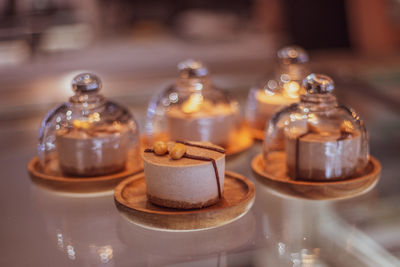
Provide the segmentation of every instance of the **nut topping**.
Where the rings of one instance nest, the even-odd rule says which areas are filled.
[[[170,157],[175,160],[182,158],[186,152],[186,146],[182,144],[178,143],[177,143],[170,149],[169,153]]]
[[[153,148],[156,155],[163,155],[167,153],[168,149],[167,144],[165,142],[161,141],[158,141],[154,143]]]

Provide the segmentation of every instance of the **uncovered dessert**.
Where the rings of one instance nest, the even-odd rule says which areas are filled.
[[[176,142],[169,142],[167,146],[164,142],[156,142],[153,147],[144,151],[142,156],[143,160],[148,200],[154,204],[166,207],[181,209],[203,208],[217,203],[223,196],[225,165],[225,151],[220,147],[207,142],[188,142],[178,141]]]
[[[335,97],[332,93],[334,86],[332,79],[324,75],[318,74],[311,74],[303,81],[303,85],[307,92],[301,96],[300,102],[281,110],[270,122],[266,131],[266,137],[263,144],[264,154],[264,165],[266,171],[282,172],[282,169],[273,168],[280,154],[284,154],[287,175],[292,179],[317,181],[336,180],[350,178],[358,175],[364,170],[368,160],[368,143],[367,134],[363,123],[357,113],[349,108],[338,104]]]

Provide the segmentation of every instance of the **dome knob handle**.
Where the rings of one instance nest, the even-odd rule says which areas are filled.
[[[86,93],[97,92],[101,89],[102,85],[100,78],[94,74],[90,73],[81,73],[74,77],[72,81],[72,88],[74,92],[79,93]]]
[[[190,59],[187,60],[183,61],[178,64],[178,69],[182,78],[200,78],[208,76],[208,69],[201,61]]]
[[[329,76],[321,74],[315,74],[313,73],[309,75],[303,80],[303,86],[307,92],[307,93],[312,94],[327,94],[331,93],[334,89],[334,82]]]

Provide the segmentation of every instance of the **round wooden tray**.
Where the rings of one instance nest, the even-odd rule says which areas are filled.
[[[141,161],[139,165],[128,164],[126,169],[120,172],[110,175],[90,177],[70,177],[64,176],[60,171],[44,172],[40,165],[39,159],[36,155],[28,164],[27,169],[32,181],[39,186],[52,190],[68,193],[97,193],[111,190],[122,180],[127,177],[135,174],[143,169]]]
[[[146,186],[143,172],[121,182],[114,190],[114,196],[116,205],[119,211],[133,223],[141,226],[147,228],[171,231],[190,231],[208,229],[224,225],[229,223],[239,218],[247,212],[251,207],[254,201],[255,195],[255,188],[253,183],[248,179],[235,173],[226,171],[225,174],[224,191],[223,198],[216,204],[206,208],[200,209],[184,210],[172,209],[154,205],[147,200],[146,193]]]
[[[264,184],[274,191],[286,196],[304,199],[315,200],[328,200],[349,198],[357,196],[365,193],[372,189],[377,183],[379,179],[381,170],[381,166],[378,160],[370,156],[370,160],[363,176],[337,181],[315,182],[293,180],[285,175],[275,175],[265,172],[262,154],[259,154],[252,159],[252,168],[258,181]],[[287,172],[283,171],[286,169],[284,155],[283,155],[281,160],[275,164],[277,164],[276,168],[281,174]]]
[[[232,156],[240,153],[251,147],[254,141],[251,131],[249,127],[246,123],[243,123],[241,127],[237,131],[233,132],[229,138],[228,144],[225,148],[226,152],[226,156]],[[166,141],[170,140],[170,139],[167,133],[160,133],[152,140],[146,136],[141,136],[141,144],[142,148],[145,148],[151,146],[153,141],[159,141],[157,140]]]

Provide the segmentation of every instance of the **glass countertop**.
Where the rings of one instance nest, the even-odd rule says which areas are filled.
[[[256,198],[254,206],[245,216],[227,225],[209,230],[190,232],[166,232],[146,229],[128,222],[116,209],[112,192],[94,197],[64,195],[43,189],[32,183],[25,167],[35,153],[39,123],[45,111],[18,113],[18,117],[2,116],[0,122],[1,202],[2,219],[0,223],[1,266],[198,266],[400,266],[400,198],[399,194],[400,182],[398,171],[400,143],[399,134],[400,119],[398,111],[388,106],[383,99],[376,99],[370,94],[360,94],[359,90],[350,90],[354,81],[344,81],[337,84],[339,100],[355,108],[363,116],[370,134],[371,154],[379,159],[382,165],[381,179],[377,187],[364,195],[352,199],[336,201],[314,201],[295,199],[277,195],[255,179],[250,167],[251,159],[261,151],[261,143],[257,142],[249,149],[237,156],[228,159],[226,169],[243,175],[251,179],[256,185]],[[145,102],[149,100],[150,94],[135,98],[135,92],[131,91],[115,97],[126,101],[141,124],[145,111]],[[245,104],[249,84],[241,84],[231,93]],[[345,91],[341,85],[351,85]],[[229,74],[224,74],[225,79],[229,80]]]

